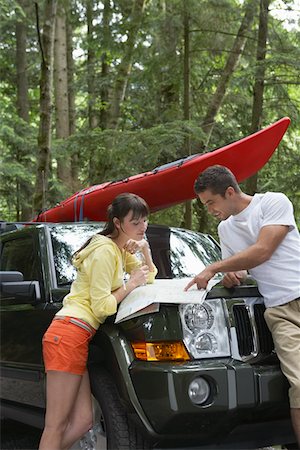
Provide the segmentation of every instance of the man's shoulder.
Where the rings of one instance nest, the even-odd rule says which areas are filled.
[[[218,233],[222,232],[223,230],[227,230],[226,229],[231,227],[232,216],[231,216],[226,219],[221,221],[218,225]]]
[[[284,193],[278,192],[267,192],[263,194],[256,194],[261,196],[260,199],[262,205],[270,205],[282,203],[290,202],[288,198]]]
[[[266,193],[259,194],[257,194],[262,196],[262,198],[287,198],[287,197],[284,193],[280,192],[267,191]]]

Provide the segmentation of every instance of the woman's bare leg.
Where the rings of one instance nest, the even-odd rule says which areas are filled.
[[[69,418],[69,423],[67,427],[63,436],[62,445],[62,449],[68,449],[77,441],[93,426],[92,403],[90,386],[89,375],[86,371],[82,378],[76,399],[72,409],[71,414]]]
[[[64,434],[69,423],[69,419],[77,397],[81,382],[83,376],[57,371],[48,371],[46,381],[46,393],[47,399],[45,423],[45,427],[41,439],[39,447],[40,450],[51,450],[49,449],[61,450]]]

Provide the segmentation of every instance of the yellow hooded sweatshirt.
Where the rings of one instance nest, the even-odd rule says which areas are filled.
[[[62,307],[56,315],[59,316],[68,316],[80,319],[90,324],[93,328],[98,329],[108,316],[115,314],[117,310],[117,302],[112,292],[121,287],[123,283],[124,272],[130,273],[134,269],[141,266],[141,262],[133,255],[125,251],[121,251],[117,245],[109,238],[105,236],[97,234],[86,247],[76,254],[72,261],[77,270],[77,278],[72,282],[70,293],[65,296]],[[158,270],[155,268],[154,272],[149,272],[147,283],[153,283]]]

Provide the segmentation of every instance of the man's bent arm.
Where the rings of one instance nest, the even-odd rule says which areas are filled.
[[[199,274],[186,286],[185,290],[188,290],[193,284],[197,284],[198,289],[207,287],[207,282],[218,272],[235,272],[241,270],[246,270],[251,269],[263,263],[269,259],[285,237],[289,230],[289,227],[285,225],[269,225],[262,228],[257,239],[256,243],[250,246],[246,249],[228,258],[216,262],[208,266]]]

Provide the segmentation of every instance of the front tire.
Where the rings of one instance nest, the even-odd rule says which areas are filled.
[[[124,450],[147,449],[151,448],[138,431],[133,423],[131,423],[121,402],[116,386],[109,375],[109,373],[103,369],[98,367],[93,367],[90,371],[90,379],[92,392],[97,401],[99,407],[101,426],[106,437],[107,450]]]

